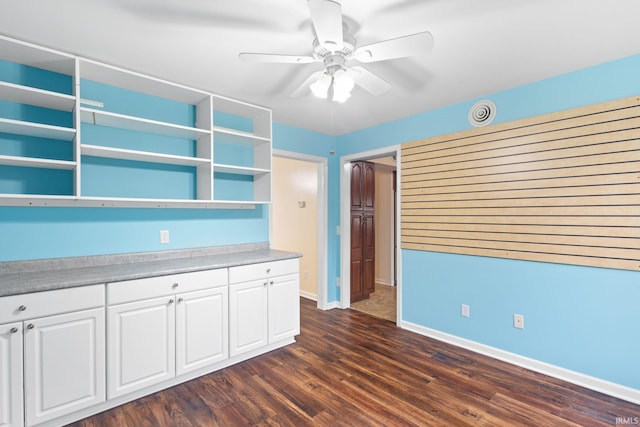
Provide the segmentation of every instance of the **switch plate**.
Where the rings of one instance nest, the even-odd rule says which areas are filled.
[[[519,314],[514,314],[513,319],[514,324],[514,328],[523,329],[524,329],[524,316]]]
[[[470,309],[469,305],[465,304],[462,304],[461,307],[461,316],[466,317],[470,317]]]
[[[169,230],[160,230],[160,243],[163,244],[168,244],[170,241]]]

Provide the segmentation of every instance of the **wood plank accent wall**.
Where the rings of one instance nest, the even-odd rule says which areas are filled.
[[[634,270],[640,271],[640,97],[633,97],[402,144],[401,210],[402,218],[402,248],[420,250]]]

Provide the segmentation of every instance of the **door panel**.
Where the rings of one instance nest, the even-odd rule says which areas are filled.
[[[290,276],[285,276],[270,280],[268,295],[269,308],[268,312],[269,318],[268,324],[269,328],[269,342],[271,343],[285,338],[292,337],[299,334],[300,329],[299,322],[300,317],[299,312],[300,301],[299,296],[299,275],[292,275]]]
[[[362,214],[351,212],[351,236],[350,240],[351,244],[351,255],[350,272],[351,302],[356,302],[364,297],[364,291],[362,277],[363,244],[362,227]]]
[[[22,323],[18,323],[6,324],[0,325],[0,426],[5,427],[21,427],[23,424],[23,408],[22,404],[23,388],[23,358]]]
[[[173,297],[167,296],[143,301],[112,306],[108,308],[108,320],[109,324],[108,349],[109,353],[108,360],[108,397],[113,398],[173,378],[175,374],[175,310]]]
[[[268,339],[267,311],[268,307],[267,294],[267,278],[261,280],[231,285],[229,289],[229,337],[230,345],[229,349],[231,357],[267,345]]]
[[[48,317],[25,322],[25,400],[27,425],[31,425],[55,418],[104,401],[105,397],[105,337],[104,308],[89,310]]]
[[[364,223],[362,227],[363,233],[362,239],[363,239],[362,275],[364,298],[368,297],[370,293],[375,292],[375,222],[374,224],[375,217],[373,212],[365,212],[364,217]]]
[[[186,294],[177,295],[176,316],[176,370],[178,375],[227,359],[228,355],[227,341],[228,337],[227,286]]]

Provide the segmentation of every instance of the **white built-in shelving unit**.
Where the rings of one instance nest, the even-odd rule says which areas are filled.
[[[64,112],[71,115],[71,127],[0,116],[0,133],[20,136],[62,141],[71,144],[69,159],[34,157],[33,153],[26,155],[7,154],[0,149],[0,185],[4,168],[27,168],[71,171],[67,194],[14,192],[0,192],[0,205],[154,207],[251,208],[271,201],[271,110],[109,65],[0,36],[0,60],[43,71],[60,74],[69,80],[68,94],[16,81],[6,81],[0,72],[0,101]],[[186,196],[160,198],[153,196],[99,194],[101,186],[94,186],[95,176],[83,173],[83,168],[90,168],[91,159],[104,159],[109,162],[124,161],[129,168],[139,165],[142,171],[149,164],[186,168],[193,177],[193,187]],[[149,104],[148,109],[143,105],[135,111],[121,111],[114,104],[126,104],[126,100],[111,103],[85,95],[85,86],[93,83],[113,92],[109,96],[136,96]],[[185,123],[185,117],[149,117],[147,110],[154,111],[153,99],[166,100],[194,112],[192,122]],[[153,137],[165,143],[173,137],[177,145],[194,148],[186,155],[183,148],[173,153],[154,148]],[[109,132],[123,132],[127,138],[107,136],[96,139],[95,134],[108,128]],[[117,183],[121,179],[116,168],[113,176],[101,174],[100,180]],[[157,184],[150,178],[141,188],[150,188]],[[235,126],[230,117],[236,117],[243,126]],[[146,144],[139,145],[137,140],[146,140]],[[220,114],[225,120],[217,120]],[[103,140],[110,137],[115,141]]]

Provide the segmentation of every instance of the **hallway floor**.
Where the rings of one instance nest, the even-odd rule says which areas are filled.
[[[374,292],[370,294],[370,298],[356,302],[351,304],[351,309],[366,313],[376,317],[391,321],[395,323],[396,321],[396,316],[397,286],[392,286],[384,285],[376,283]]]

